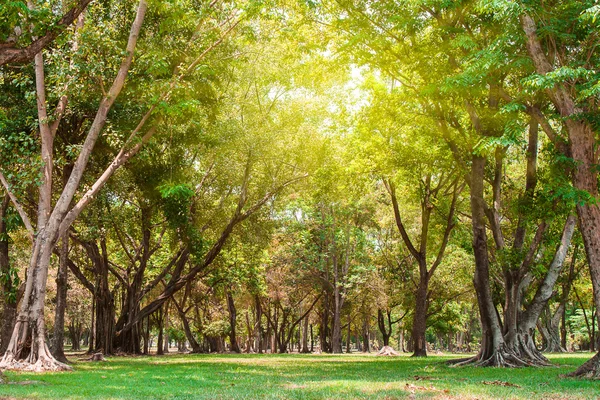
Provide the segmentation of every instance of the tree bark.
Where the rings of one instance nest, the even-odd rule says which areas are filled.
[[[428,286],[428,280],[424,276],[421,280],[416,293],[415,311],[413,319],[412,335],[413,345],[413,357],[427,357],[427,344],[425,335],[427,327],[427,318]]]
[[[52,347],[51,351],[53,356],[59,361],[65,363],[69,363],[64,353],[64,341],[65,319],[66,304],[68,284],[67,285],[68,263],[67,261],[69,249],[69,240],[68,235],[64,235],[61,239],[59,262],[56,281],[57,287],[57,291],[55,313],[55,318],[53,330]]]

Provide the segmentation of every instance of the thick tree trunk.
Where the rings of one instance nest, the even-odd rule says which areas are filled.
[[[338,302],[336,301],[336,306],[334,310],[333,322],[332,341],[332,353],[339,354],[343,352],[342,347],[341,317],[340,311],[337,305]]]
[[[68,271],[67,261],[69,249],[69,242],[68,235],[66,235],[61,238],[61,243],[59,261],[59,266],[56,279],[57,291],[55,313],[55,318],[53,330],[52,346],[51,351],[53,356],[58,360],[64,363],[69,363],[64,353],[64,333],[65,327],[64,320],[66,308],[67,291],[68,287],[67,277]]]
[[[532,365],[550,365],[548,359],[542,355],[535,344],[533,338],[534,331],[542,313],[553,294],[554,287],[563,267],[575,228],[576,220],[575,216],[569,216],[565,223],[559,244],[556,249],[555,254],[546,274],[535,293],[534,297],[523,312],[517,312],[516,321],[506,320],[505,325],[510,322],[512,329],[507,330],[504,338],[508,348],[521,359]],[[522,302],[521,295],[522,289],[519,285],[513,292],[513,307],[520,307]],[[556,338],[549,338],[553,341],[552,348],[560,347],[560,342],[558,336],[558,320],[556,320]]]
[[[427,344],[425,334],[426,334],[427,324],[428,281],[428,276],[422,276],[416,293],[415,313],[413,319],[412,335],[413,347],[413,357],[427,357]]]
[[[568,351],[561,345],[560,324],[561,319],[564,312],[564,304],[560,303],[553,316],[548,305],[546,306],[544,318],[538,321],[538,329],[544,337],[546,344],[544,347],[543,351],[547,353],[564,353]]]
[[[56,240],[55,234],[49,237],[45,231],[41,231],[36,239],[27,276],[25,291],[17,319],[9,345],[0,364],[0,369],[16,369],[40,372],[45,371],[70,370],[69,366],[55,359],[47,346],[44,311],[44,306],[46,290],[46,283],[51,254]]]
[[[484,179],[484,173],[486,161],[484,157],[475,154],[472,159],[471,174],[471,203],[473,238],[473,247],[475,259],[475,267],[474,284],[477,296],[482,333],[481,349],[477,356],[464,360],[456,360],[449,362],[456,365],[462,365],[472,363],[481,366],[512,367],[527,365],[506,348],[498,315],[492,299],[490,284],[488,250],[485,220]]]

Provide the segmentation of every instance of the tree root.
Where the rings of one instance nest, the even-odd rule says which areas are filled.
[[[516,368],[536,365],[503,348],[494,350],[490,356],[486,358],[483,358],[481,353],[474,357],[448,361],[447,364],[454,367],[470,365],[478,367],[493,367]]]
[[[399,354],[398,352],[394,350],[391,346],[385,346],[381,348],[381,350],[376,354],[379,356],[398,356]]]
[[[68,371],[72,371],[72,367],[57,360],[52,357],[50,357],[43,355],[39,356],[35,362],[30,362],[27,360],[17,360],[10,354],[6,354],[0,363],[0,369],[5,370],[12,370],[34,372],[45,372]]]
[[[571,377],[576,377],[594,379],[600,379],[600,352],[593,357],[587,361],[582,365],[575,371],[566,375],[566,376]]]

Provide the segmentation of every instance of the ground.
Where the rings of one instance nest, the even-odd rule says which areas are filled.
[[[144,357],[111,357],[105,362],[74,362],[74,372],[37,374],[6,372],[8,383],[0,384],[0,399],[88,399],[92,398],[113,399],[337,399],[399,399],[408,398],[457,399],[591,399],[600,397],[600,382],[560,377],[560,375],[572,371],[590,357],[589,353],[550,356],[550,360],[561,367],[509,369],[463,367],[451,369],[443,362],[457,356],[437,355],[422,359],[414,359],[404,355],[397,357],[378,357],[373,355],[175,355]]]

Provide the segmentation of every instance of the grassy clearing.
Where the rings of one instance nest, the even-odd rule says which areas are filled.
[[[442,362],[454,356],[431,356],[426,359],[413,359],[406,356],[383,358],[369,355],[174,355],[159,357],[114,357],[103,363],[74,363],[75,372],[38,374],[5,372],[11,384],[0,385],[0,398],[81,399],[97,398],[108,399],[205,399],[240,399],[255,398],[278,399],[372,398],[381,399],[412,398],[459,399],[503,398],[524,399],[591,399],[600,397],[600,382],[558,377],[569,372],[589,358],[590,354],[569,355],[551,356],[552,361],[561,367],[539,369],[529,368],[519,369],[449,368]],[[13,383],[34,380],[37,384],[20,385]],[[511,386],[500,386],[506,381]]]

